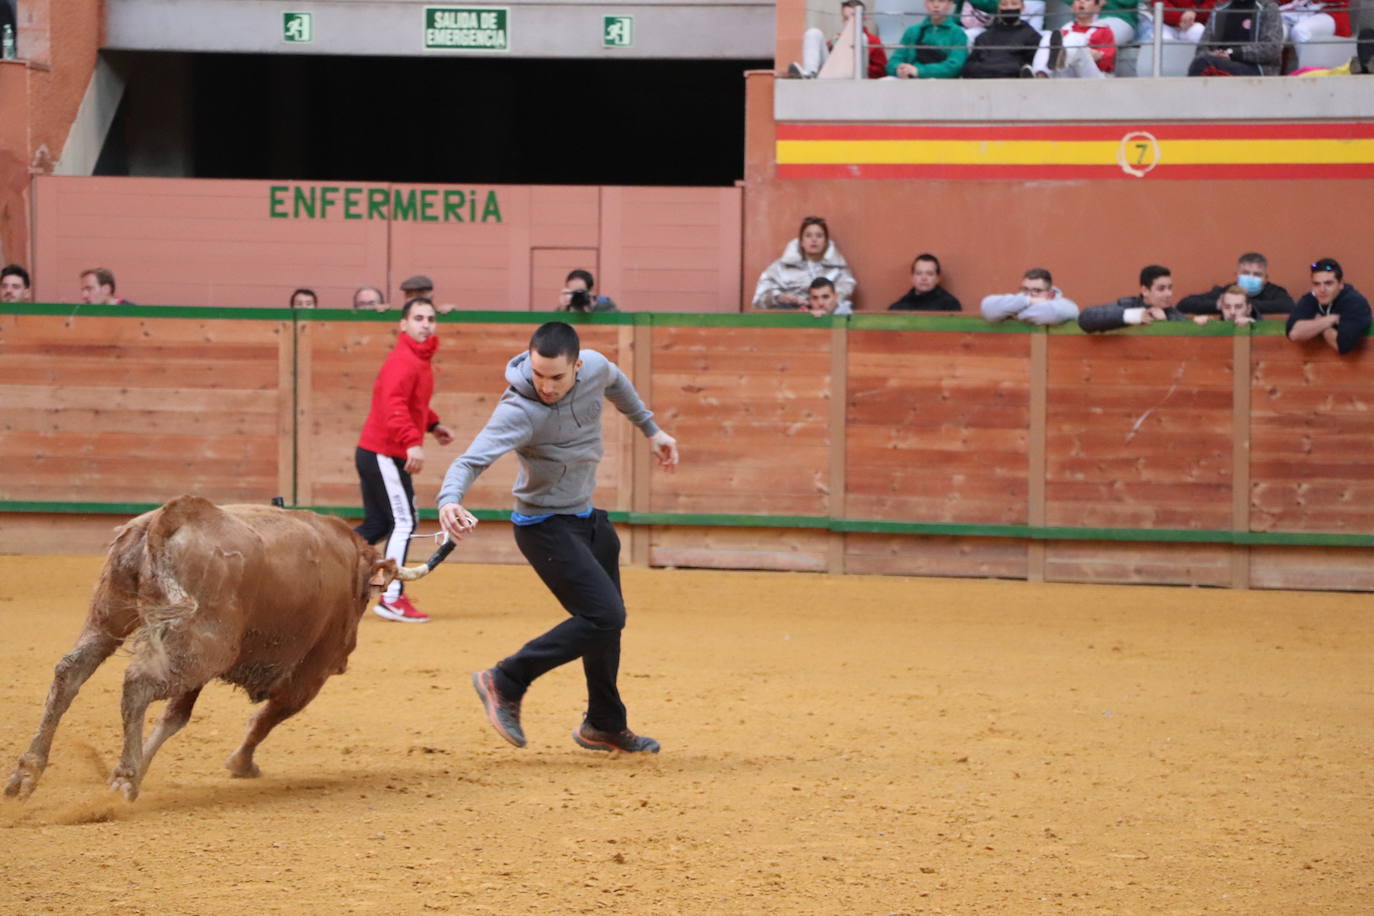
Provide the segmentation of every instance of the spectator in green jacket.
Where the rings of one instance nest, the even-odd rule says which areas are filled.
[[[967,56],[968,39],[966,33],[951,17],[954,7],[954,0],[925,0],[927,18],[922,22],[905,30],[900,41],[901,46],[890,58],[887,69],[888,75],[903,79],[928,78],[953,78],[959,76]]]

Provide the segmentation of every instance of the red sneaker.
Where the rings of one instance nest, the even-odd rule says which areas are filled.
[[[373,610],[376,615],[385,619],[400,622],[425,622],[431,619],[428,615],[414,607],[407,595],[403,594],[394,599],[380,598]]]

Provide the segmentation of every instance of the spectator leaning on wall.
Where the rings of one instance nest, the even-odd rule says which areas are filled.
[[[603,313],[620,311],[612,298],[596,295],[594,277],[589,271],[582,269],[575,269],[566,276],[563,288],[560,292],[559,304],[556,311],[564,312]]]
[[[1042,268],[1032,268],[1024,273],[1018,293],[1011,294],[989,295],[982,300],[981,313],[987,321],[994,323],[1013,318],[1033,324],[1046,326],[1060,324],[1075,319],[1079,313],[1077,305],[1063,296],[1062,292],[1054,286],[1050,272]]]
[[[1247,252],[1238,259],[1235,280],[1215,285],[1207,292],[1187,296],[1178,303],[1179,310],[1187,314],[1208,315],[1217,313],[1219,296],[1234,286],[1239,286],[1248,297],[1256,318],[1261,318],[1264,313],[1286,315],[1292,311],[1294,302],[1286,289],[1269,281],[1268,262],[1264,255],[1257,252]]]
[[[1224,289],[1215,301],[1215,310],[1211,315],[1199,314],[1193,316],[1193,321],[1199,325],[1204,325],[1214,319],[1233,322],[1239,326],[1251,324],[1260,317],[1254,311],[1252,302],[1244,289],[1236,283]]]
[[[353,310],[364,310],[368,309],[383,312],[387,310],[384,295],[380,289],[375,287],[366,286],[357,288],[353,297]]]
[[[911,271],[912,288],[901,298],[889,306],[889,311],[962,311],[961,302],[941,286],[942,273],[939,259],[934,254],[921,253],[913,261]]]
[[[823,217],[809,216],[803,219],[797,237],[789,241],[782,256],[763,271],[758,280],[752,302],[753,308],[770,309],[795,309],[809,306],[809,286],[815,278],[823,276],[832,281],[840,300],[836,314],[849,314],[852,310],[851,298],[857,285],[845,259],[829,236],[827,223]]]
[[[1322,258],[1310,265],[1312,290],[1299,299],[1287,322],[1286,333],[1290,340],[1301,343],[1318,337],[1339,354],[1350,353],[1368,333],[1371,323],[1371,308],[1369,302],[1354,287],[1344,283],[1342,266],[1332,258]]]
[[[131,301],[115,296],[116,280],[111,270],[101,267],[84,270],[80,275],[80,290],[83,303],[97,305],[134,305]]]
[[[0,270],[0,301],[7,302],[16,302],[27,301],[31,299],[31,286],[29,274],[24,268],[16,264],[10,264]]]
[[[1188,317],[1173,306],[1173,282],[1169,268],[1158,265],[1150,265],[1142,269],[1139,279],[1139,295],[1130,297],[1123,297],[1115,303],[1085,308],[1079,315],[1078,322],[1081,329],[1088,332],[1106,331],[1133,325],[1148,324],[1158,320],[1185,321]]]

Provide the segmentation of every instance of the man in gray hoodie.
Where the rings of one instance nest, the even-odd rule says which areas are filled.
[[[502,455],[514,450],[522,465],[515,484],[514,536],[519,549],[571,617],[526,644],[515,654],[471,676],[490,723],[503,738],[518,748],[527,744],[519,721],[523,694],[539,675],[581,657],[588,690],[588,705],[583,723],[572,731],[573,740],[586,749],[659,752],[659,741],[630,732],[617,684],[621,637],[626,618],[619,577],[619,539],[605,511],[592,507],[596,470],[603,453],[601,413],[606,398],[649,438],[659,465],[670,470],[679,462],[676,440],[658,427],[627,377],[598,351],[582,350],[575,328],[557,321],[542,324],[531,338],[529,350],[510,359],[504,374],[509,385],[483,430],[449,468],[438,497],[441,527],[456,540],[475,528],[476,520],[460,503],[476,477]]]

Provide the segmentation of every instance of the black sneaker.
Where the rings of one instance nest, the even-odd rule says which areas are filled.
[[[1063,46],[1063,34],[1057,29],[1050,33],[1049,40],[1050,47],[1047,66],[1051,72],[1064,70],[1066,63],[1066,56]]]
[[[483,703],[487,718],[498,734],[515,747],[524,747],[527,743],[520,724],[520,701],[507,698],[500,693],[495,684],[494,677],[495,668],[473,673],[471,680],[475,690]]]
[[[615,732],[602,731],[594,728],[584,721],[579,727],[573,730],[572,735],[574,741],[585,749],[601,751],[647,752],[658,753],[661,747],[658,741],[650,737],[637,735],[628,729]]]

